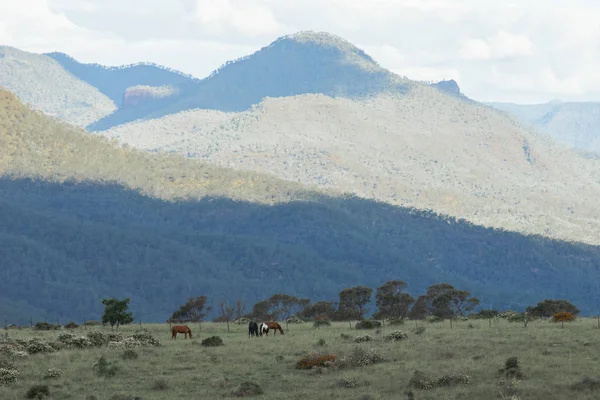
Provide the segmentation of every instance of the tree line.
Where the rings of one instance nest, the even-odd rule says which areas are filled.
[[[259,320],[289,321],[292,317],[307,320],[351,321],[367,319],[368,307],[372,300],[373,289],[366,286],[354,286],[340,291],[338,301],[318,301],[314,303],[309,298],[301,298],[283,293],[277,293],[254,304],[250,312],[246,312],[245,303],[239,299],[232,303],[224,300],[218,302],[215,310],[217,315],[212,321],[227,323],[228,331],[230,322],[243,318]],[[491,318],[501,313],[497,310],[485,309],[474,312],[480,304],[480,300],[468,291],[458,289],[447,283],[434,284],[428,287],[425,293],[416,298],[406,292],[408,284],[400,280],[391,280],[376,288],[375,293],[376,310],[370,317],[377,320],[400,320],[408,318],[412,320],[421,320],[431,316],[441,319],[451,319],[470,316],[485,318]],[[167,322],[171,323],[202,322],[213,308],[208,303],[207,295],[190,298],[173,313]],[[115,299],[102,299],[105,309],[102,319],[103,324],[107,323],[113,326],[133,322],[132,314],[128,310],[129,298],[121,300]],[[577,316],[581,311],[567,300],[545,299],[534,306],[527,307],[525,311],[530,317],[549,317],[560,312],[567,312]]]

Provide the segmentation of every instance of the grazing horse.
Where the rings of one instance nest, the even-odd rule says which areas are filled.
[[[252,320],[249,324],[249,338],[250,336],[254,336],[258,337],[259,335],[259,328],[257,322],[253,321]]]
[[[265,323],[261,323],[259,327],[259,332],[260,336],[263,336],[264,333],[267,337],[268,335],[269,328],[268,325]]]
[[[269,330],[273,330],[275,335],[278,329],[280,331],[281,335],[284,335],[284,332],[282,328],[279,323],[275,322],[267,322],[263,323],[267,328],[267,335],[268,337],[268,332]]]
[[[185,335],[185,339],[187,339],[188,333],[190,338],[192,338],[192,333],[191,329],[187,326],[183,325],[176,325],[171,328],[172,335],[172,339],[176,339],[176,337],[178,333],[182,333]]]

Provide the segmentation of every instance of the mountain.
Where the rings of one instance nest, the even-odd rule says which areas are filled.
[[[241,298],[249,305],[278,291],[319,300],[335,300],[340,289],[358,284],[375,287],[390,279],[406,279],[413,294],[420,294],[430,284],[445,281],[468,290],[498,308],[522,308],[546,297],[569,298],[586,314],[597,311],[594,294],[600,289],[600,248],[475,226],[465,221],[332,192],[328,194],[268,176],[210,166],[176,155],[155,155],[122,147],[26,108],[12,94],[2,91],[0,97],[0,253],[2,257],[0,310],[11,309],[11,323],[26,323],[30,317],[67,320],[100,319],[102,297],[131,297],[134,316],[145,321],[163,321],[190,296],[207,294],[212,302]]]
[[[0,86],[13,92],[23,101],[36,109],[79,126],[85,126],[113,112],[116,108],[114,103],[93,86],[79,80],[62,68],[57,62],[50,58],[42,55],[25,52],[8,46],[0,46]]]
[[[524,123],[549,135],[558,142],[579,150],[600,154],[600,102],[559,102],[555,101],[541,104],[525,105],[510,103],[487,103],[492,107],[505,111]]]
[[[54,52],[44,54],[54,59],[66,70],[79,79],[95,87],[114,102],[118,107],[122,107],[127,98],[126,93],[127,89],[138,86],[157,87],[168,87],[175,88],[184,87],[198,81],[198,79],[175,70],[151,63],[141,63],[116,67],[108,67],[95,63],[91,64],[81,63],[65,53]]]
[[[137,148],[154,152],[174,152],[218,166],[272,174],[287,180],[347,192],[397,205],[425,209],[467,220],[479,225],[593,244],[600,244],[600,220],[595,199],[600,196],[600,160],[588,159],[560,145],[543,135],[523,127],[502,113],[485,105],[447,94],[428,85],[414,82],[408,93],[403,95],[381,94],[362,99],[332,98],[318,93],[280,98],[268,98],[248,111],[231,113],[209,110],[194,110],[166,116],[159,119],[130,123],[99,133]]]
[[[196,82],[177,87],[177,95],[136,107],[123,107],[106,117],[88,126],[90,131],[100,131],[139,119],[152,119],[186,110],[199,108],[222,111],[243,111],[258,103],[265,97],[281,97],[312,93],[319,93],[334,97],[345,97],[352,98],[372,95],[383,92],[406,93],[410,85],[408,81],[382,68],[368,55],[350,43],[334,35],[308,31],[282,37],[251,55],[225,64],[206,78]]]

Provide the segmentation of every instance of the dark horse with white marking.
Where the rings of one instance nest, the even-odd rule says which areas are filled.
[[[249,324],[249,338],[250,336],[254,336],[258,337],[259,335],[259,328],[257,322],[253,321],[252,320]]]

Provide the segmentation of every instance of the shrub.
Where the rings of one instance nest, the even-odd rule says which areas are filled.
[[[57,340],[60,342],[67,344],[69,343],[76,337],[75,334],[71,333],[61,333],[60,335],[59,333]]]
[[[319,327],[327,327],[331,326],[331,322],[327,320],[316,320],[315,322],[314,320],[313,327],[319,329],[321,328]]]
[[[388,341],[386,342],[393,341],[399,341],[408,337],[408,335],[407,334],[402,332],[403,331],[396,330],[398,331],[394,331],[389,334],[384,336],[384,341]]]
[[[385,359],[377,353],[375,349],[365,350],[359,347],[355,347],[350,353],[349,355],[339,360],[340,361],[335,364],[340,367],[349,366],[359,367],[372,365],[381,362]]]
[[[292,315],[294,316],[290,316],[286,321],[286,323],[291,324],[297,324],[304,323],[304,320],[303,320],[299,317],[296,315]]]
[[[326,341],[322,338],[321,338],[317,341],[316,345],[319,346],[323,347],[326,346]]]
[[[336,356],[333,354],[322,354],[314,353],[304,357],[299,360],[296,364],[296,369],[311,369],[315,367],[325,367],[329,366],[336,360]]]
[[[93,347],[101,347],[105,345],[109,342],[107,335],[106,335],[102,332],[97,330],[93,330],[87,333],[87,337],[90,341]]]
[[[5,357],[0,357],[0,368],[7,369],[15,369],[14,363],[7,358]]]
[[[48,385],[35,385],[31,387],[30,387],[26,393],[25,397],[28,399],[42,399],[45,397],[50,395],[49,389]]]
[[[575,383],[570,386],[571,390],[578,391],[593,391],[600,390],[600,380],[593,379],[588,377],[584,377],[581,381]]]
[[[468,375],[457,373],[442,375],[434,379],[429,379],[423,371],[415,370],[409,382],[409,387],[424,390],[442,387],[449,387],[461,384],[470,384],[470,376]]]
[[[60,378],[63,374],[62,370],[55,368],[51,368],[47,370],[46,370],[43,376],[44,379],[49,379]]]
[[[122,359],[127,360],[132,360],[137,359],[139,355],[138,354],[135,350],[127,349],[129,350],[125,350],[122,355]]]
[[[56,325],[50,324],[46,322],[37,322],[33,327],[34,330],[44,331],[53,330],[57,330],[61,328],[61,326],[60,325]]]
[[[346,333],[342,333],[341,332],[340,337],[345,340],[350,340],[352,338],[351,335],[345,334]]]
[[[118,366],[113,362],[112,363],[107,361],[104,356],[101,356],[96,363],[94,363],[92,368],[98,375],[106,377],[110,377],[115,376],[118,370]]]
[[[101,323],[100,321],[92,320],[90,321],[85,321],[83,325],[86,326],[97,326],[101,325]]]
[[[155,380],[153,384],[153,390],[161,391],[166,390],[170,387],[169,386],[168,382],[164,379],[160,378],[160,379]]]
[[[571,322],[575,320],[575,316],[572,313],[568,312],[561,312],[554,314],[552,317],[552,321],[556,323],[561,322]]]
[[[345,376],[343,377],[337,381],[337,386],[347,388],[354,388],[358,386],[359,386],[359,384],[358,379],[354,376]]]
[[[29,354],[46,353],[51,353],[56,351],[56,349],[49,344],[41,341],[40,339],[35,338],[30,340],[27,344],[27,351]]]
[[[374,320],[363,320],[358,322],[357,322],[355,326],[355,329],[373,329],[382,327],[382,323],[380,321]]]
[[[205,347],[215,347],[224,345],[223,340],[218,336],[211,336],[201,341],[201,345]]]
[[[366,335],[362,335],[355,337],[354,342],[356,343],[360,343],[370,341],[374,340],[373,339],[371,335],[365,334]]]
[[[8,385],[17,382],[20,375],[19,371],[13,368],[4,368],[0,367],[0,384],[4,385]]]
[[[160,342],[147,330],[143,329],[137,331],[132,335],[130,337],[137,341],[144,347],[156,346],[156,347],[160,346]]]
[[[75,329],[79,327],[79,325],[72,321],[68,323],[64,326],[67,329]]]
[[[247,381],[241,384],[237,389],[232,392],[232,397],[244,397],[255,396],[260,395],[264,393],[263,389],[257,384],[253,382]]]
[[[513,378],[522,379],[523,375],[520,368],[517,357],[509,357],[505,362],[505,367],[498,371],[503,374],[508,378]]]

